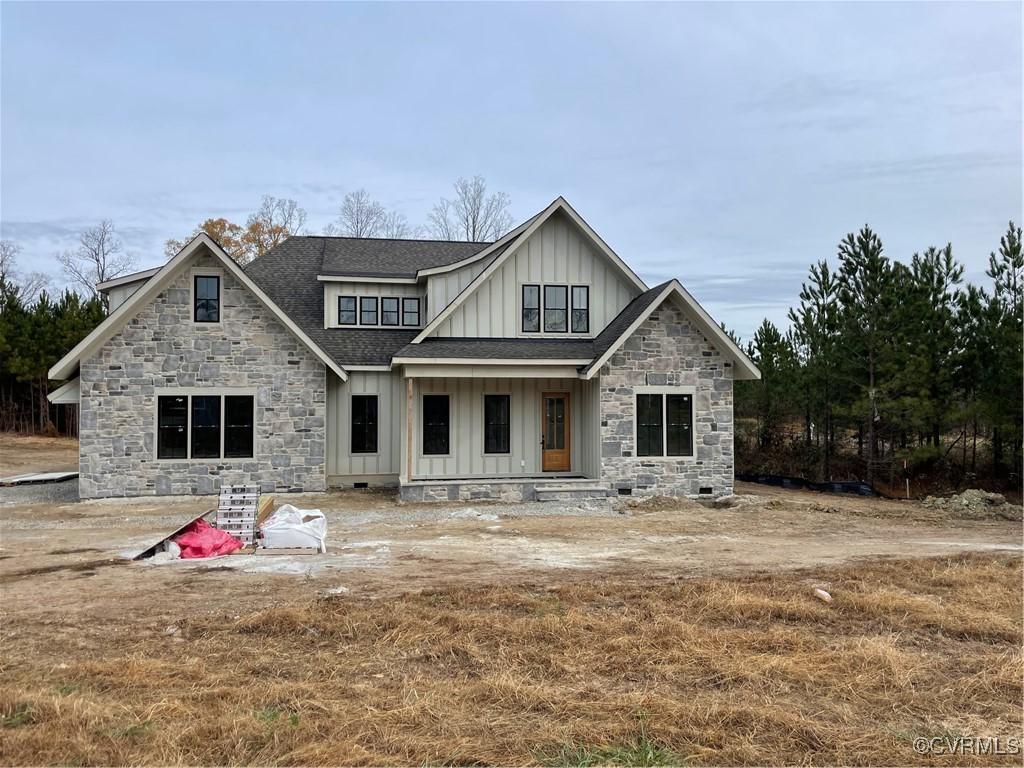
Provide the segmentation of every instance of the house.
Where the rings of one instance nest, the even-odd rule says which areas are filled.
[[[493,243],[295,236],[243,268],[206,234],[198,235],[164,266],[100,284],[110,303],[109,317],[49,371],[51,379],[67,381],[58,397],[80,405],[80,495],[84,498],[154,494],[209,494],[223,484],[257,483],[268,491],[320,491],[329,487],[395,485],[406,500],[571,498],[615,494],[725,495],[733,491],[733,382],[760,377],[757,368],[676,279],[649,288],[561,197]]]

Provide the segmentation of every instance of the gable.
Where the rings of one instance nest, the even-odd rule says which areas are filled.
[[[581,286],[589,286],[591,335],[595,335],[618,315],[641,290],[562,210],[554,212],[530,234],[487,276],[464,299],[457,308],[436,327],[431,335],[441,337],[522,337],[519,320],[522,284]],[[542,334],[524,334],[535,339]]]
[[[107,340],[123,329],[127,323],[147,306],[184,270],[200,258],[209,257],[227,275],[231,276],[263,306],[294,336],[322,362],[344,380],[348,374],[284,312],[263,291],[215,241],[202,232],[194,238],[129,298],[119,306],[97,327],[48,371],[48,378],[56,380],[68,379],[78,369],[80,361],[92,354]]]

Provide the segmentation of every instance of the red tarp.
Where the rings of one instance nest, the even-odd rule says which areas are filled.
[[[184,532],[172,539],[181,549],[180,558],[186,559],[204,558],[229,554],[244,546],[242,542],[223,531],[213,527],[203,519],[199,519],[192,522]]]

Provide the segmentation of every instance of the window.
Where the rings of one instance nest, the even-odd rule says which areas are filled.
[[[423,455],[447,455],[449,451],[449,396],[445,394],[432,394],[423,396]]]
[[[377,297],[360,297],[360,325],[377,325],[378,303]]]
[[[216,276],[195,275],[194,280],[194,323],[220,323],[220,298],[219,294],[220,278]]]
[[[420,298],[403,298],[402,303],[402,324],[405,326],[420,326]]]
[[[540,285],[523,285],[522,290],[522,332],[540,332]]]
[[[157,459],[175,459],[187,457],[188,398],[183,396],[159,396],[158,403]]]
[[[589,333],[589,286],[572,286],[572,306],[571,329],[573,333]]]
[[[489,395],[484,396],[484,454],[510,454],[510,395],[505,394]]]
[[[220,433],[221,421],[220,416],[221,396],[192,396],[191,401],[191,458],[220,458]]]
[[[351,450],[352,454],[376,453],[378,449],[378,399],[376,395],[353,395],[351,399]]]
[[[663,455],[662,442],[664,427],[662,417],[662,394],[637,394],[637,456],[658,456]]]
[[[692,395],[666,394],[666,456],[693,456],[692,416]]]
[[[544,332],[564,332],[568,331],[567,318],[567,286],[551,285],[553,286],[544,286]]]
[[[352,296],[340,296],[338,300],[338,325],[355,325],[357,320],[356,317],[356,297]]]
[[[159,395],[157,405],[157,459],[186,459],[251,458],[254,454],[254,397],[250,395]]]
[[[638,393],[636,396],[637,456],[693,456],[693,421],[692,395],[675,393],[656,394]]]
[[[386,297],[381,299],[381,325],[388,326],[399,326],[399,299],[395,297]]]

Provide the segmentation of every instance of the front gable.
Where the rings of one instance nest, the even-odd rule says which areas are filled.
[[[553,338],[593,338],[646,287],[608,248],[563,201],[557,201],[550,210],[537,217],[534,225],[523,233],[506,251],[484,268],[461,274],[462,280],[435,292],[438,299],[447,300],[445,308],[435,307],[430,312],[438,314],[417,341],[427,337]],[[586,333],[544,333],[522,332],[521,321],[523,285],[549,286],[565,286],[570,293],[573,285],[588,287],[590,322]],[[450,298],[452,288],[460,289],[459,293]]]

